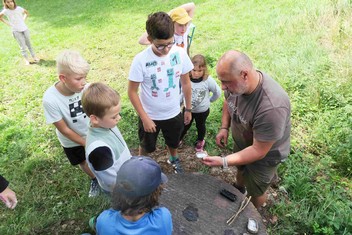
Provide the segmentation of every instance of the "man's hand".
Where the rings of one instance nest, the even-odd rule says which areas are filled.
[[[144,130],[145,132],[152,133],[156,132],[156,126],[153,120],[148,117],[146,118],[143,120],[142,119]]]
[[[227,146],[228,140],[229,130],[225,129],[220,129],[216,137],[216,143],[218,146],[223,148]]]
[[[223,161],[221,157],[219,156],[207,156],[202,159],[202,163],[208,166],[212,166],[210,167],[217,166],[223,166]]]

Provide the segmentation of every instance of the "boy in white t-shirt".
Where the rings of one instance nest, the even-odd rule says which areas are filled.
[[[183,170],[179,160],[177,150],[181,133],[183,129],[183,123],[187,125],[191,119],[191,86],[189,76],[189,71],[193,70],[193,65],[186,52],[182,48],[175,46],[174,36],[174,25],[170,16],[164,12],[158,12],[148,16],[146,24],[146,28],[151,45],[147,48],[135,56],[131,66],[129,77],[128,95],[139,116],[139,138],[140,142],[139,155],[146,155],[154,151],[155,152],[157,137],[161,129],[170,155],[168,162],[173,165],[176,173],[182,173]],[[179,99],[180,81],[185,98],[185,113],[184,118],[180,112]],[[141,86],[140,94],[138,96],[138,90]]]
[[[86,135],[87,135],[89,119],[82,109],[81,98],[84,90],[88,85],[86,82],[86,77],[89,71],[90,67],[84,58],[76,51],[65,50],[57,58],[57,67],[59,80],[44,93],[43,100],[44,112],[47,124],[53,124],[56,128],[56,133],[67,157],[72,165],[79,165],[82,170],[92,179],[89,194],[90,197],[97,196],[100,191],[99,185],[94,175],[89,168],[86,161],[85,153]]]

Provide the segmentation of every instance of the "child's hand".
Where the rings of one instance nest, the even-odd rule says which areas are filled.
[[[145,132],[152,133],[156,132],[156,125],[153,120],[148,117],[149,118],[147,118],[144,120],[142,120],[144,129]]]
[[[17,200],[15,192],[14,192],[8,187],[1,193],[0,194],[0,198],[8,208],[13,209],[15,208],[17,204]]]
[[[187,125],[189,124],[192,118],[192,116],[191,112],[185,112],[184,115],[184,124]]]

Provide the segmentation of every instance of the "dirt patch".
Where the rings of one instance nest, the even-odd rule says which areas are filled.
[[[182,166],[185,172],[201,172],[209,174],[222,180],[230,184],[235,183],[236,167],[231,167],[225,170],[219,167],[214,167],[210,168],[201,163],[201,162],[195,155],[195,151],[194,147],[184,145],[179,148],[178,152],[181,160]],[[265,206],[258,210],[261,215],[263,219],[263,222],[267,228],[270,226],[277,224],[278,220],[276,215],[271,214],[269,210],[281,197],[285,197],[285,190],[279,190],[279,186],[280,178],[276,178],[272,184],[268,191],[268,200]],[[174,173],[173,169],[167,162],[168,157],[168,153],[166,148],[158,148],[157,150],[149,155],[151,157],[158,162],[162,169],[165,174],[170,174]],[[132,149],[131,151],[132,155],[138,155],[138,149]]]

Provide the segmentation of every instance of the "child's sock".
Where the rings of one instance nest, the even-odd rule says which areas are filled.
[[[179,159],[178,158],[177,154],[176,156],[171,156],[171,154],[169,158],[170,162],[177,160],[175,159]]]

